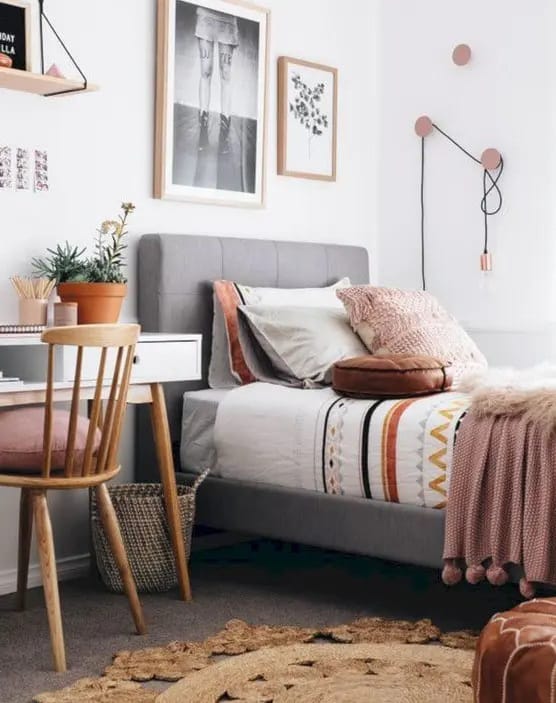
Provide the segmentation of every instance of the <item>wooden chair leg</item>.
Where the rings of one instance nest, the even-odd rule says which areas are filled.
[[[146,634],[146,626],[141,604],[138,596],[135,583],[122,539],[115,511],[105,483],[96,487],[97,503],[100,517],[104,526],[109,544],[118,567],[130,606],[137,633]]]
[[[37,543],[40,560],[45,598],[50,630],[55,670],[60,673],[66,671],[66,660],[57,575],[55,555],[51,523],[47,504],[45,491],[35,491],[32,495],[33,510],[36,527]]]
[[[17,586],[17,595],[16,606],[18,610],[24,610],[25,606],[28,577],[33,519],[33,511],[31,503],[31,494],[29,489],[22,488],[20,498],[19,528],[18,563]]]

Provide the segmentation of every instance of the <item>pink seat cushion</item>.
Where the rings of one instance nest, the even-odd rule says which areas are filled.
[[[9,471],[42,471],[43,460],[44,407],[32,407],[4,411],[0,412],[0,470]],[[70,413],[65,411],[54,411],[53,418],[52,447],[52,470],[64,468]],[[88,418],[78,416],[74,459],[76,468],[80,467],[83,459],[89,425]],[[97,429],[94,446],[96,452],[100,443],[101,435]]]

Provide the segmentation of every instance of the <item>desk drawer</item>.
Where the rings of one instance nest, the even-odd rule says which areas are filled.
[[[201,376],[201,346],[199,342],[193,341],[180,341],[176,342],[139,342],[136,350],[131,378],[133,382],[144,380],[165,382],[166,381],[177,381],[198,380]]]
[[[201,340],[181,340],[179,341],[139,341],[136,348],[131,378],[131,382],[137,383],[146,382],[164,382],[198,380],[201,376]],[[72,381],[74,377],[77,351],[73,348],[64,348],[62,354],[56,359],[57,380],[64,381]],[[87,349],[84,353],[82,371],[83,380],[96,379],[100,355],[100,350]],[[115,360],[115,351],[110,351],[107,364],[106,376],[110,377],[113,372]]]

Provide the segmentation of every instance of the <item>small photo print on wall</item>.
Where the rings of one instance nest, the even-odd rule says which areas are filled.
[[[263,204],[264,158],[268,10],[247,3],[224,0],[159,0],[159,23],[163,29],[163,40],[159,46],[157,100],[157,131],[155,196],[220,204],[259,206]]]
[[[13,188],[13,152],[11,146],[0,146],[0,190],[7,190]]]
[[[34,153],[35,157],[34,182],[34,188],[36,192],[49,192],[49,186],[48,161],[48,155],[46,151],[37,149]]]
[[[7,146],[0,146],[0,190],[9,190],[43,192],[49,192],[49,173],[48,152],[42,149],[33,149],[26,147],[13,147]]]
[[[31,47],[30,42],[30,3],[22,0],[0,0],[0,68],[12,68],[22,70],[30,70]]]
[[[30,154],[28,149],[19,146],[16,150],[16,190],[30,190]]]
[[[282,175],[332,181],[336,180],[337,134],[337,69],[326,66],[288,57],[280,57],[278,75],[279,84],[278,127],[278,173]]]

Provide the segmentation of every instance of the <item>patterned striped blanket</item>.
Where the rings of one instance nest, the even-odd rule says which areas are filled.
[[[220,405],[215,430],[215,445],[218,459],[214,473],[222,477],[327,493],[401,503],[435,509],[445,509],[456,433],[469,405],[467,395],[454,392],[400,400],[363,400],[338,397],[331,389],[303,390],[261,383],[255,383],[233,390]]]

